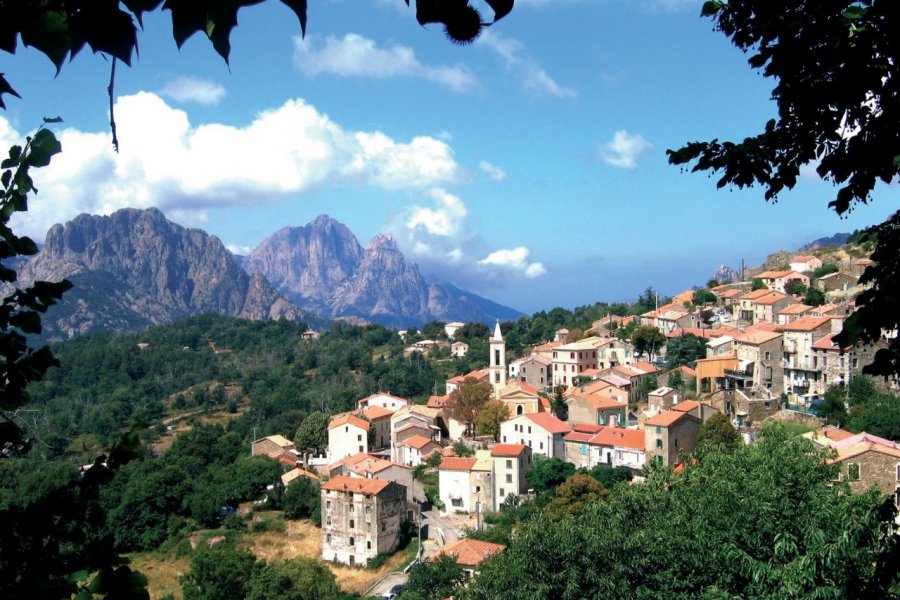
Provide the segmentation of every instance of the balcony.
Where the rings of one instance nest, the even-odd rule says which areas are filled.
[[[737,379],[748,380],[752,380],[754,375],[752,368],[744,370],[740,370],[724,369],[724,373],[726,377]]]

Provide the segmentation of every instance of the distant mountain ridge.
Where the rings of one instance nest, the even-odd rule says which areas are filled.
[[[802,246],[797,250],[801,251],[806,251],[829,246],[837,246],[846,244],[852,233],[837,233],[831,236],[819,238],[809,243]]]
[[[401,327],[419,325],[429,320],[490,321],[517,319],[522,313],[453,287],[427,283],[415,264],[407,262],[392,238],[377,235],[364,250],[347,227],[324,214],[304,227],[286,227],[266,239],[248,256],[240,259],[229,252],[218,238],[198,229],[188,229],[167,220],[158,209],[122,209],[108,216],[80,215],[66,224],[52,226],[39,253],[20,266],[20,281],[71,279],[75,287],[43,317],[45,340],[56,340],[99,331],[125,331],[171,322],[193,314],[214,313],[252,319],[287,318],[313,320],[343,318]]]
[[[62,302],[51,309],[43,320],[46,338],[52,340],[105,330],[135,330],[151,324],[168,323],[192,314],[215,313],[252,319],[285,318],[296,320],[302,317],[300,309],[275,290],[263,276],[252,276],[243,271],[218,238],[196,229],[188,229],[167,220],[158,209],[122,209],[109,216],[80,215],[68,223],[52,227],[40,252],[27,262],[20,271],[20,281],[71,279],[75,287],[64,295]]]
[[[408,263],[394,240],[388,236],[377,235],[364,250],[346,226],[326,215],[321,215],[305,226],[283,228],[262,242],[242,263],[248,273],[261,273],[281,292],[305,309],[333,318],[357,318],[392,326],[420,325],[429,320],[490,322],[516,319],[524,314],[446,284],[428,283],[414,263]]]

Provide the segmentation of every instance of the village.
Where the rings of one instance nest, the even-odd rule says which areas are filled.
[[[330,417],[325,454],[314,456],[278,434],[254,441],[252,453],[266,455],[285,464],[284,485],[303,477],[321,487],[322,560],[360,566],[397,549],[405,523],[433,539],[431,556],[453,555],[471,577],[484,559],[504,549],[502,545],[455,536],[450,542],[439,528],[423,528],[423,511],[446,516],[469,528],[484,527],[482,515],[499,511],[508,502],[534,495],[526,476],[538,461],[557,460],[588,470],[600,467],[627,469],[632,483],[639,484],[648,464],[677,468],[693,454],[703,425],[711,419],[727,420],[745,444],[753,444],[765,420],[809,425],[807,436],[816,446],[829,448],[854,493],[875,485],[900,503],[900,444],[865,432],[853,433],[825,423],[815,410],[830,388],[844,389],[872,360],[878,346],[841,348],[833,341],[853,309],[859,275],[871,260],[857,259],[826,271],[818,257],[793,256],[788,269],[758,271],[741,281],[685,291],[651,311],[626,318],[610,314],[575,336],[565,328],[524,356],[509,358],[499,322],[488,339],[488,367],[447,379],[445,392],[420,405],[385,391],[358,400],[353,411]],[[688,334],[704,340],[706,356],[688,365],[667,369],[666,346]],[[423,340],[408,346],[407,352],[429,353],[442,344],[454,355],[465,355],[469,346],[453,338],[463,323],[447,323],[445,341]],[[615,332],[638,327],[652,328],[666,341],[642,349]],[[421,481],[426,471],[436,472],[437,494]],[[817,306],[802,302],[816,289],[824,302]],[[897,380],[880,380],[880,387],[897,390]],[[478,412],[492,415],[486,428]]]

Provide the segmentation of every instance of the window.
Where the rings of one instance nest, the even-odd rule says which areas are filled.
[[[764,356],[764,360],[771,360],[771,351],[765,351]]]
[[[371,514],[371,506],[366,506],[365,509],[365,513],[367,514]]]
[[[861,469],[859,463],[848,463],[848,477],[850,481],[858,481],[860,478],[860,473]]]
[[[506,463],[506,468],[511,470],[512,466],[512,460],[507,458]],[[900,466],[898,466],[898,480],[900,480]]]
[[[354,546],[355,544],[355,539],[354,537],[350,537],[349,540],[349,545]]]
[[[330,543],[331,541],[331,535],[332,534],[328,533],[326,535],[326,543]]]
[[[350,529],[354,529],[355,527],[355,521],[354,519],[350,519],[349,523],[349,527]]]
[[[357,440],[360,441],[362,441],[362,435],[360,434],[357,435]]]
[[[505,492],[504,488],[500,488],[499,491],[499,495],[500,497],[504,497],[505,496]]]
[[[331,504],[330,500],[328,501],[326,501],[326,508],[329,509],[331,508]]]
[[[330,515],[326,520],[326,525],[330,526],[332,523]]]
[[[353,513],[355,512],[355,505],[351,504],[349,506],[348,512]]]
[[[528,433],[531,434],[531,426],[528,426]]]
[[[659,449],[663,448],[663,443],[662,439],[657,439],[656,442],[656,448]]]
[[[898,463],[896,467],[897,471],[896,475],[897,477],[897,481],[900,481],[900,463]]]
[[[451,501],[452,506],[457,507],[462,507],[463,503],[461,498],[452,498]]]
[[[544,449],[544,445],[543,442],[540,442],[539,447],[542,451]]]
[[[506,483],[512,483],[512,474],[508,474],[510,473],[506,474]]]
[[[386,523],[382,522],[381,525],[381,532],[385,532],[386,530]]]
[[[367,541],[367,550],[371,550],[372,546],[371,541]]]

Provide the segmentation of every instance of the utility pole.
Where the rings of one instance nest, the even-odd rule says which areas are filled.
[[[251,453],[251,457],[252,456],[253,450],[253,444],[256,440],[256,434],[257,428],[255,425],[252,429]]]

